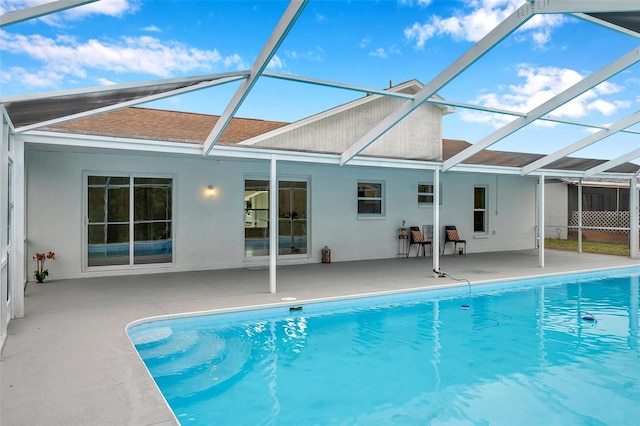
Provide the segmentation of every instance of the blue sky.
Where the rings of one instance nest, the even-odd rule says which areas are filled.
[[[285,1],[183,1],[104,0],[74,9],[0,29],[0,72],[1,96],[6,96],[249,69],[287,6]],[[427,83],[520,5],[524,0],[457,0],[341,1],[311,0],[270,64],[268,70],[368,87],[383,88],[412,79]],[[438,95],[450,100],[525,112],[640,45],[639,39],[566,15],[536,16],[441,90]],[[261,78],[239,111],[237,116],[286,121],[293,121],[360,97],[360,93]],[[551,114],[560,118],[604,125],[611,124],[640,109],[640,64],[636,64]],[[567,125],[538,124],[522,130],[495,145],[491,149],[548,153],[589,135],[593,130]],[[444,119],[443,137],[477,142],[514,118],[459,109]],[[152,107],[216,114],[221,114],[239,84],[230,84],[153,103]],[[640,147],[640,135],[617,134],[573,155],[600,158],[611,158]],[[1,13],[43,2],[39,0],[0,0]]]

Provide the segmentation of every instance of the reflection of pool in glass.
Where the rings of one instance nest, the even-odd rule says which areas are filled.
[[[255,425],[262,424],[497,424],[635,424],[640,413],[639,276],[636,268],[630,276],[594,279],[579,275],[515,282],[400,294],[145,322],[129,328],[129,336],[181,424]]]
[[[92,244],[88,246],[88,252],[89,266],[95,266],[103,264],[129,264],[129,243],[118,243],[116,244]],[[147,263],[164,263],[172,261],[172,240],[143,241],[134,242],[134,256],[136,264]]]
[[[307,240],[306,236],[295,236],[293,239],[289,236],[279,236],[278,241],[278,246],[280,254],[307,254]],[[245,238],[245,255],[254,256],[268,255],[269,251],[269,238]]]

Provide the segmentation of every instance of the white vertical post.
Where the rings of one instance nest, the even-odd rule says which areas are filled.
[[[270,293],[276,293],[276,261],[278,253],[278,241],[277,204],[278,194],[276,157],[272,155],[270,162],[270,180],[269,203],[269,257],[269,275]]]
[[[539,266],[544,268],[544,243],[545,223],[544,219],[545,205],[544,199],[545,193],[544,188],[545,178],[543,173],[539,178],[539,210],[538,214],[539,218],[538,239],[539,251]]]
[[[12,292],[13,310],[13,318],[21,318],[25,316],[24,299],[24,285],[27,278],[25,261],[26,255],[26,201],[25,197],[26,191],[26,182],[24,144],[20,136],[12,136],[13,182],[12,194],[14,206],[13,209],[12,236],[11,247],[12,245],[10,280]]]
[[[633,349],[637,349],[638,345],[638,341],[637,337],[640,324],[639,314],[640,310],[639,302],[640,288],[640,281],[637,275],[630,278],[629,311],[629,323],[628,328],[629,332],[629,336],[626,343]]]
[[[434,169],[433,174],[434,193],[433,206],[433,230],[432,253],[433,270],[438,272],[440,269],[439,263],[440,263],[439,247],[440,243],[440,201],[439,203],[440,195],[440,180],[439,169]],[[438,275],[434,272],[434,276]]]
[[[12,282],[10,277],[4,273],[11,270],[8,263],[10,258],[8,253],[7,240],[12,237],[5,234],[8,230],[8,218],[5,213],[9,207],[7,203],[9,191],[8,181],[6,178],[8,170],[8,151],[9,147],[8,134],[8,125],[4,119],[4,115],[0,115],[2,122],[2,131],[0,145],[0,351],[5,340],[7,329],[11,314],[11,305],[12,301],[8,294],[11,289]],[[0,114],[4,108],[0,105]]]
[[[583,224],[582,220],[583,216],[582,209],[582,194],[583,190],[582,183],[582,178],[579,178],[578,183],[578,192],[577,196],[578,212],[578,253],[582,253],[582,228]]]
[[[630,242],[630,257],[635,259],[640,258],[639,230],[640,226],[639,222],[640,220],[640,215],[638,191],[638,176],[634,174],[630,180],[629,196]]]

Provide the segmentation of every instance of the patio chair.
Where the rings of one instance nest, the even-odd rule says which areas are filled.
[[[445,241],[443,245],[442,253],[444,256],[446,245],[450,242],[454,244],[454,249],[453,254],[456,254],[458,244],[463,244],[464,246],[463,253],[466,257],[466,240],[461,239],[455,226],[447,225],[445,228]]]
[[[421,232],[419,227],[415,226],[411,226],[409,229],[409,247],[407,253],[408,258],[412,245],[418,245],[417,250],[416,257],[418,257],[422,248],[423,251],[423,256],[426,256],[426,245],[431,247],[432,241],[426,240],[424,234]]]

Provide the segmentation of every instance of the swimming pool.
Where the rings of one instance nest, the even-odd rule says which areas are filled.
[[[309,303],[230,313],[158,320],[132,325],[127,332],[180,424],[253,425],[450,424],[636,424],[640,415],[639,274],[611,277],[579,275],[398,294],[328,302]]]

